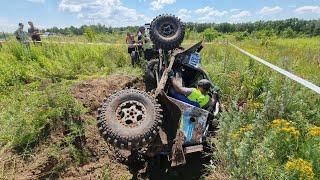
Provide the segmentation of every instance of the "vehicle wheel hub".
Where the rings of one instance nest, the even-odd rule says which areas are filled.
[[[172,36],[174,34],[175,30],[174,26],[170,24],[164,24],[163,26],[162,24],[161,30],[161,34],[166,37]]]
[[[141,103],[137,101],[128,101],[119,105],[116,112],[118,121],[124,126],[129,127],[138,127],[145,119],[145,114],[146,110],[145,106]]]

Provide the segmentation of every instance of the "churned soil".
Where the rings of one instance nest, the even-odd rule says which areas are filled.
[[[97,110],[104,98],[113,93],[127,87],[132,87],[144,89],[144,85],[141,79],[137,77],[119,74],[115,74],[104,78],[95,78],[76,84],[70,88],[70,91],[77,100],[82,103],[84,107],[88,108],[88,112],[76,122],[84,126],[84,135],[80,137],[76,137],[74,143],[75,147],[79,148],[86,154],[83,154],[85,160],[79,164],[75,162],[67,148],[63,148],[64,144],[64,140],[67,135],[64,123],[54,123],[55,127],[50,130],[48,138],[42,142],[31,152],[17,155],[9,149],[0,156],[0,179],[77,179],[103,179],[104,176],[111,180],[128,179],[132,179],[132,174],[126,165],[122,164],[117,161],[117,157],[114,153],[115,149],[106,143],[100,134],[95,122],[95,118]],[[62,147],[57,149],[51,147]],[[58,155],[55,157],[55,150]]]

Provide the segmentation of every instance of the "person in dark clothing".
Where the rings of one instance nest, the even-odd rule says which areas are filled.
[[[38,28],[34,27],[33,23],[30,21],[28,23],[30,27],[28,30],[28,33],[30,37],[31,37],[33,42],[34,42],[34,44],[38,43],[41,44],[41,41],[40,32]]]
[[[148,32],[146,32],[146,28],[142,26],[142,27],[139,28],[138,35],[138,41],[141,46],[139,48],[143,53],[143,57],[148,61],[150,61],[152,59],[154,51],[153,49],[153,45]]]

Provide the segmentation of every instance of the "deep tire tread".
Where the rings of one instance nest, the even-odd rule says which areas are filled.
[[[112,95],[108,98],[101,104],[100,113],[97,117],[97,122],[98,128],[101,134],[106,141],[111,144],[119,148],[124,149],[136,149],[146,145],[153,141],[157,134],[154,133],[154,131],[158,132],[159,128],[161,125],[161,105],[157,103],[154,97],[145,92],[134,89],[127,89],[118,92]],[[137,93],[141,94],[145,98],[149,98],[152,102],[154,110],[155,118],[153,122],[152,127],[141,135],[139,136],[124,137],[120,137],[117,132],[108,126],[108,122],[107,117],[103,114],[106,112],[106,108],[111,105],[114,100],[120,96],[124,96],[129,93]]]
[[[155,18],[151,23],[150,34],[150,38],[157,48],[161,48],[165,50],[172,50],[179,47],[183,41],[185,33],[185,27],[184,23],[182,23],[180,19],[173,15],[169,14],[163,14],[165,15],[160,15]],[[169,19],[174,22],[177,23],[178,28],[180,28],[180,31],[176,32],[179,34],[174,38],[169,40],[167,40],[157,33],[156,28],[157,24],[165,19]]]

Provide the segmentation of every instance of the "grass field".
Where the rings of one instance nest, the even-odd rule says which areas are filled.
[[[233,48],[217,45],[207,46],[203,54],[205,61],[205,66],[214,81],[221,87],[223,94],[222,101],[228,110],[222,114],[218,136],[216,141],[218,153],[213,156],[220,160],[231,176],[238,179],[300,179],[306,179],[319,178],[320,148],[319,150],[320,100],[319,95],[278,74],[237,52]],[[271,46],[266,48],[253,41],[247,41],[240,43],[242,47],[255,54],[263,57],[278,65],[290,70],[299,75],[308,78],[319,85],[319,77],[317,73],[320,69],[315,58],[309,63],[305,63],[309,58],[318,56],[318,51],[301,51],[296,49],[302,43],[306,49],[314,49],[312,42],[317,43],[310,38],[310,43],[305,39],[285,40],[279,39]],[[294,61],[289,59],[294,57],[298,57]],[[285,48],[275,48],[280,46],[285,46]]]
[[[205,47],[202,53],[203,64],[216,85],[220,87],[222,96],[221,100],[226,110],[220,117],[220,126],[218,134],[212,141],[215,146],[215,152],[211,155],[216,165],[208,167],[209,172],[207,178],[214,178],[222,168],[229,178],[244,179],[320,179],[320,96],[296,83],[276,73],[241,54],[230,46],[214,43]],[[84,127],[73,121],[88,111],[70,93],[69,88],[76,83],[95,77],[106,77],[117,72],[124,72],[131,75],[142,76],[141,68],[131,68],[125,46],[72,45],[48,44],[41,46],[32,46],[30,51],[25,50],[22,46],[12,41],[6,44],[0,51],[0,113],[0,157],[1,161],[13,158],[6,153],[9,151],[18,156],[33,156],[35,147],[50,138],[50,134],[60,123],[67,124],[73,133],[65,137],[65,142],[71,142],[81,134]],[[250,52],[313,82],[320,86],[320,53],[319,38],[307,39],[276,39],[266,46],[261,44],[258,40],[247,40],[236,43]],[[86,161],[86,153],[71,143],[67,143],[66,148],[73,158],[72,163],[80,164]],[[4,168],[5,164],[0,164],[0,179],[8,178],[8,170]],[[55,170],[59,172],[64,171],[63,166],[57,166]],[[54,149],[58,147],[52,147],[52,152],[63,153]],[[82,39],[73,38],[76,42]],[[106,169],[107,174],[113,173]]]

